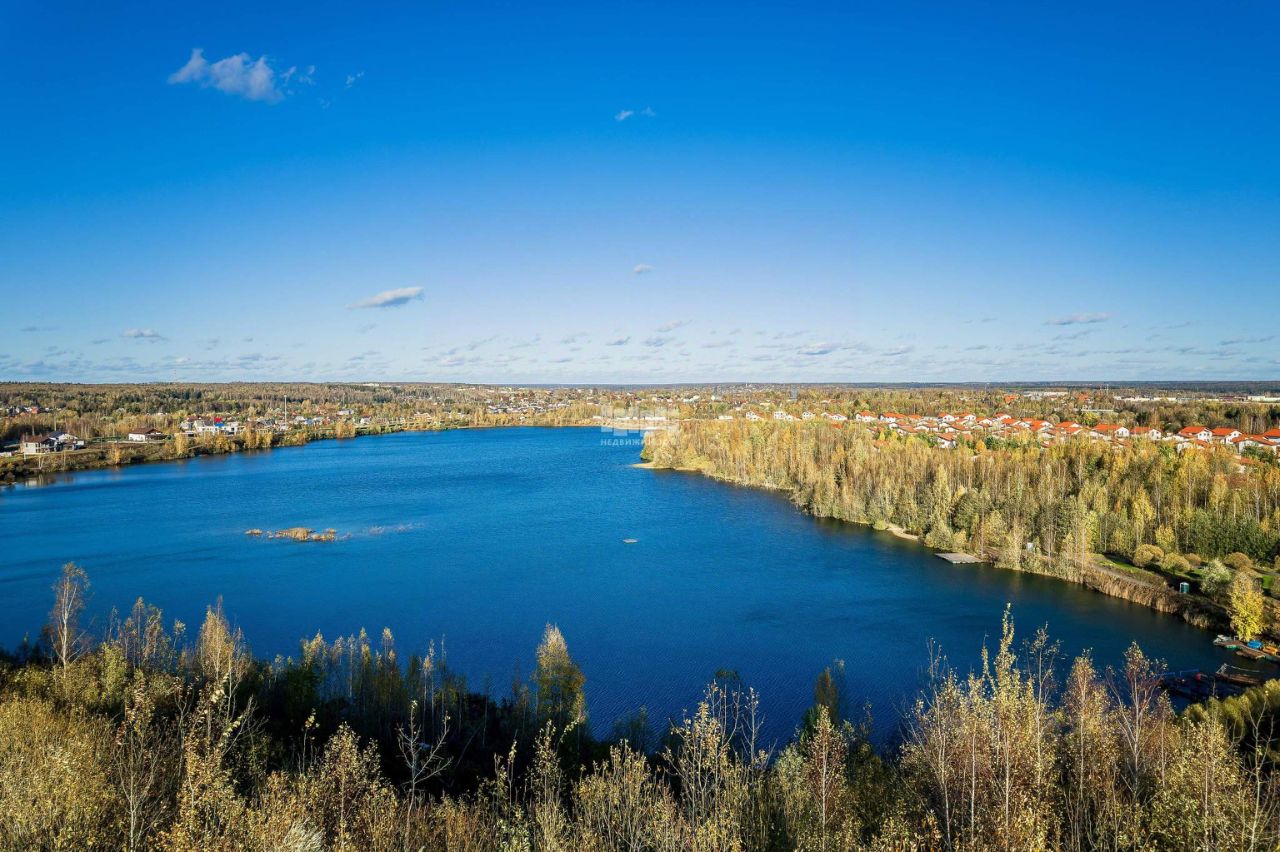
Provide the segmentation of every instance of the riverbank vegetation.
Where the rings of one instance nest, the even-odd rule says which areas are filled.
[[[1139,441],[1125,447],[1081,439],[1043,447],[1033,442],[938,449],[925,440],[852,425],[841,430],[822,423],[683,422],[679,429],[649,434],[643,456],[656,467],[694,470],[735,483],[788,490],[796,504],[815,515],[868,524],[894,525],[921,536],[933,548],[977,554],[1009,569],[1039,571],[1098,586],[1111,586],[1134,601],[1145,597],[1165,608],[1179,605],[1170,584],[1186,581],[1210,607],[1191,614],[1210,618],[1214,607],[1239,613],[1241,605],[1257,610],[1258,597],[1231,591],[1236,576],[1268,592],[1262,615],[1246,615],[1240,624],[1261,633],[1263,620],[1274,625],[1273,581],[1280,564],[1280,468],[1264,465],[1246,469],[1230,451],[1176,453],[1171,447]],[[1099,559],[1103,553],[1121,562]]]
[[[600,407],[583,389],[484,388],[446,385],[263,383],[111,385],[0,384],[0,485],[63,472],[302,445],[317,440],[421,430],[520,425],[559,426],[586,424]],[[17,452],[20,438],[65,431],[84,443],[82,447],[27,455]],[[130,433],[145,439],[129,440]]]
[[[216,605],[193,636],[141,601],[97,636],[82,629],[88,580],[77,567],[66,566],[42,641],[6,658],[0,668],[0,846],[5,849],[752,850],[826,849],[1265,849],[1280,841],[1280,802],[1273,731],[1278,705],[1274,685],[1177,715],[1155,685],[1159,666],[1133,646],[1119,671],[1100,671],[1087,655],[1065,665],[1046,635],[1017,642],[1011,620],[975,672],[955,672],[936,657],[921,693],[903,714],[898,741],[881,751],[871,746],[856,696],[842,694],[839,666],[818,674],[813,703],[788,743],[762,742],[757,694],[730,674],[719,674],[687,716],[655,728],[641,711],[599,739],[587,723],[586,685],[561,632],[549,625],[537,650],[535,670],[500,699],[476,693],[433,647],[421,655],[402,655],[390,634],[304,641],[294,659],[259,660]]]

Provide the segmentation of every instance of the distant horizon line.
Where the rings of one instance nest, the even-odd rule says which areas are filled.
[[[123,385],[223,385],[241,384],[254,385],[349,385],[354,386],[393,385],[499,386],[541,388],[573,388],[594,387],[641,388],[731,386],[876,387],[978,387],[1001,388],[1024,387],[1053,388],[1152,387],[1207,386],[1259,387],[1270,385],[1280,391],[1280,377],[1271,379],[1205,379],[1183,378],[1148,379],[976,380],[907,380],[885,381],[803,380],[748,380],[620,381],[509,381],[406,379],[271,379],[266,378],[210,380],[151,379],[134,381],[94,380],[0,379],[0,385],[79,385],[100,386]]]

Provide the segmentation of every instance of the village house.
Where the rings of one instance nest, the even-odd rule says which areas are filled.
[[[1221,427],[1210,430],[1212,436],[1211,440],[1216,443],[1229,444],[1241,435],[1240,431],[1227,427]]]
[[[1182,428],[1177,434],[1187,440],[1196,440],[1204,442],[1209,442],[1213,437],[1213,432],[1208,427],[1201,425],[1193,425]]]
[[[24,455],[31,455],[80,449],[84,448],[85,442],[75,436],[65,432],[58,432],[38,436],[32,435],[26,436],[20,441],[19,451]]]
[[[1126,427],[1116,424],[1105,424],[1099,423],[1093,429],[1094,434],[1106,439],[1128,438],[1130,434],[1130,430]]]
[[[127,440],[133,442],[152,442],[163,441],[166,437],[164,433],[153,428],[142,430],[132,431],[127,434]]]

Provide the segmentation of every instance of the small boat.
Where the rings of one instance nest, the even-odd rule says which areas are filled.
[[[1260,685],[1263,681],[1261,676],[1249,671],[1232,667],[1224,663],[1214,675],[1217,681],[1244,687],[1251,687]]]
[[[1218,694],[1217,685],[1212,676],[1200,671],[1187,671],[1189,672],[1166,673],[1160,677],[1160,686],[1172,694],[1195,701],[1205,700]]]
[[[623,543],[632,544],[637,543],[638,540],[634,538],[627,538],[623,539]]]

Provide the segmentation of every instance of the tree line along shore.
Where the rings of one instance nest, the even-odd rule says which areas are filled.
[[[823,423],[763,422],[685,422],[677,429],[651,432],[641,455],[651,467],[694,471],[732,483],[785,490],[799,507],[815,515],[908,532],[935,549],[974,554],[1003,568],[1049,574],[1184,617],[1201,626],[1232,627],[1245,638],[1274,634],[1278,613],[1275,579],[1280,568],[1280,468],[1268,464],[1244,468],[1230,450],[1184,453],[1143,441],[1121,447],[1082,439],[1050,445],[975,445],[942,451],[911,435],[889,435],[855,425],[836,430]]]
[[[1067,662],[1044,632],[1018,640],[1009,613],[999,640],[966,675],[935,656],[918,696],[903,712],[894,742],[873,748],[859,696],[846,694],[838,663],[816,674],[812,704],[785,743],[761,740],[758,695],[731,673],[719,673],[683,718],[656,722],[640,710],[600,737],[588,723],[585,680],[558,628],[547,625],[531,673],[500,698],[475,692],[436,649],[402,655],[390,633],[302,641],[296,657],[259,660],[216,604],[193,635],[142,601],[94,634],[82,625],[89,579],[70,563],[55,586],[51,614],[39,640],[0,657],[0,849],[326,850],[616,850],[1203,849],[1272,849],[1280,839],[1280,793],[1275,732],[1280,696],[1276,682],[1175,713],[1157,683],[1161,666],[1132,645],[1120,667],[1100,669],[1087,654]]]

